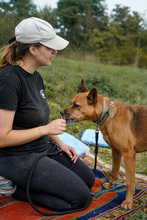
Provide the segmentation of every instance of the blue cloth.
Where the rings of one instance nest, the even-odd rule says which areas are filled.
[[[83,133],[81,137],[81,141],[86,144],[94,145],[94,147],[96,143],[95,138],[95,130],[93,129],[86,129]],[[98,146],[104,147],[106,148],[110,148],[108,144],[107,144],[103,138],[103,136],[101,132],[102,131],[99,131]]]
[[[62,134],[57,136],[61,139],[62,142],[75,148],[76,152],[77,152],[78,156],[80,156],[85,153],[90,151],[90,148],[79,140],[73,136],[65,132]]]

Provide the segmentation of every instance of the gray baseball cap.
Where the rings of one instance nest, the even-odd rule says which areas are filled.
[[[16,40],[18,42],[26,44],[40,43],[52,49],[59,50],[61,50],[65,48],[69,43],[68,41],[57,35],[54,29],[51,24],[46,21],[39,18],[34,17],[30,17],[21,21],[16,27],[15,30],[15,37],[12,38],[7,42],[11,43]]]

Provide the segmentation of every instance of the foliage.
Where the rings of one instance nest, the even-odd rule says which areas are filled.
[[[38,17],[45,20],[50,23],[51,23],[53,27],[57,27],[57,13],[55,9],[54,11],[51,7],[45,6],[44,7],[44,8],[39,10]]]
[[[97,26],[101,29],[103,29],[103,28],[107,22],[108,18],[105,12],[105,7],[102,3],[105,1],[103,0],[81,0],[77,1],[73,0],[70,1],[66,0],[59,0],[58,3],[58,9],[57,7],[59,27],[61,27],[62,32],[65,33],[67,37],[70,41],[72,43],[79,46],[84,39],[84,35],[89,29],[91,30]]]
[[[37,12],[36,5],[32,3],[32,0],[10,0],[7,2],[6,2],[2,0],[0,3],[0,15],[1,33],[0,44],[1,46],[5,45],[10,38],[14,36],[14,30],[16,25],[22,20],[28,17],[37,15]]]
[[[36,13],[36,5],[32,3],[32,0],[10,0],[7,2],[5,2],[2,0],[0,4],[0,8],[3,13],[7,16],[11,15],[15,16],[14,20],[18,22],[18,20],[20,21],[25,18],[28,17],[29,17]]]
[[[121,7],[121,5],[116,5],[116,9],[115,7],[112,11],[111,18],[113,22],[114,22],[124,30],[124,35],[133,34],[139,33],[141,31],[142,27],[142,23],[141,23],[143,20],[137,12],[133,11],[133,14],[130,13],[130,8],[125,6]]]
[[[21,20],[31,16],[35,16],[43,19],[51,23],[57,30],[58,34],[70,41],[70,46],[68,46],[68,52],[76,57],[79,53],[83,57],[87,57],[91,54],[90,60],[93,56],[99,62],[107,64],[124,65],[130,65],[136,67],[147,68],[147,25],[140,14],[134,11],[132,13],[129,7],[118,5],[113,9],[111,15],[108,16],[107,11],[107,6],[104,0],[81,0],[77,1],[73,0],[58,0],[57,8],[53,9],[51,7],[45,6],[39,9],[37,7],[33,2],[33,0],[10,0],[6,1],[2,0],[0,3],[0,19],[1,31],[0,46],[6,45],[9,38],[14,37],[14,31],[15,27]]]
[[[1,35],[0,40],[0,45],[3,45],[8,44],[8,40],[12,37],[14,36],[14,31],[15,25],[13,21],[12,17],[10,14],[7,18],[7,23],[6,20],[6,15],[0,11],[0,25],[1,29],[0,34]]]
[[[99,94],[103,94],[103,96],[108,96],[112,98],[117,98],[121,96],[121,92],[117,86],[111,80],[105,73],[103,74],[91,73],[93,74],[87,75],[85,77],[85,82],[88,88],[97,88]],[[80,91],[80,85],[78,91],[79,93]]]

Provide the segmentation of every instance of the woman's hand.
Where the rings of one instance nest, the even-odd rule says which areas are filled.
[[[39,127],[42,135],[55,135],[62,134],[66,129],[66,120],[62,119],[58,119],[56,120],[55,120],[51,122],[45,126]]]
[[[60,149],[66,153],[69,157],[70,159],[71,157],[71,162],[72,160],[75,164],[78,158],[78,156],[74,148],[68,145],[63,143],[58,136],[58,134],[63,134],[66,129],[66,120],[65,120],[62,118],[60,119],[55,120],[48,124],[49,127],[50,125],[50,132],[48,134],[49,139],[51,139],[53,143],[58,145]]]
[[[78,156],[74,148],[70,146],[63,143],[63,144],[59,146],[61,150],[63,150],[66,154],[67,152],[67,155],[72,159],[70,160],[74,163],[76,163],[76,162],[78,158]]]

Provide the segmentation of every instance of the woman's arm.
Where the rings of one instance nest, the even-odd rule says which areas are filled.
[[[60,149],[64,151],[71,159],[72,162],[73,160],[73,163],[77,163],[76,162],[78,158],[78,156],[74,148],[70,146],[63,143],[57,135],[48,135],[49,139],[50,141],[51,139],[51,142],[58,145]]]
[[[55,120],[48,124],[47,125],[34,128],[25,130],[12,130],[13,121],[14,119],[15,111],[9,110],[0,109],[0,148],[5,147],[15,146],[27,143],[36,139],[44,135],[49,135],[49,134],[53,135],[62,134],[66,129],[66,121],[63,119],[59,119]]]

